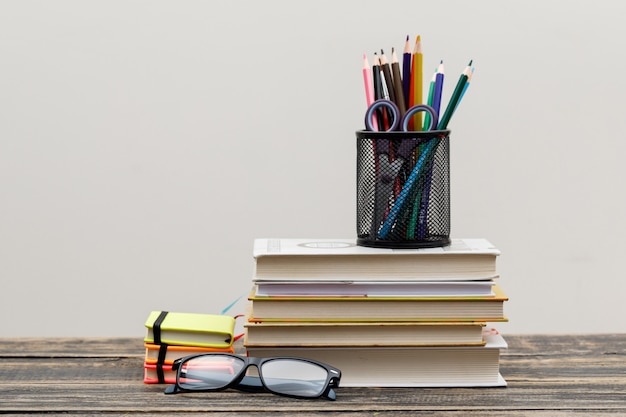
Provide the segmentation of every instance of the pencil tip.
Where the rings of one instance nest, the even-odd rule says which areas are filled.
[[[381,55],[384,55],[384,52],[382,48],[381,49]]]
[[[395,48],[393,46],[391,50],[392,54],[395,52]]]
[[[471,66],[473,62],[473,60],[470,60],[469,64],[467,65],[470,66]]]
[[[408,34],[406,37],[406,41],[409,41],[410,37]]]

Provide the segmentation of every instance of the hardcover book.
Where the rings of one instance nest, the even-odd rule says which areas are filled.
[[[235,318],[231,316],[193,313],[170,312],[152,311],[144,324],[147,329],[144,343],[176,345],[222,348],[230,347],[233,341],[235,322]],[[157,323],[158,333],[160,340],[155,342],[155,323]],[[159,324],[158,321],[163,316]]]
[[[484,345],[483,330],[485,323],[479,322],[377,322],[373,323],[359,322],[270,322],[252,323],[244,324],[246,331],[244,342],[244,347],[284,347],[288,346],[325,347],[357,346],[362,347],[385,346],[448,346],[471,345],[479,346]]]
[[[355,239],[255,239],[253,254],[255,262],[254,280],[372,280],[376,281],[389,280],[441,280],[448,281],[493,279],[496,275],[496,259],[501,252],[485,239],[453,239],[449,246],[418,249],[389,249],[358,246]]]
[[[157,364],[160,357],[163,364],[172,364],[176,359],[191,355],[214,352],[234,353],[234,348],[231,346],[224,348],[207,348],[190,346],[170,345],[157,345],[150,343],[143,343],[146,349],[145,358],[145,363],[150,364]]]
[[[483,387],[506,386],[506,382],[499,373],[500,350],[508,348],[506,342],[497,331],[491,330],[485,334],[486,345],[481,346],[435,347],[248,347],[248,355],[260,357],[292,356],[309,358],[327,363],[338,368],[342,371],[341,387]]]
[[[144,363],[144,383],[147,384],[161,384],[159,383],[174,384],[176,381],[176,371],[172,370],[172,364],[165,364],[161,366],[161,370],[158,370],[159,365],[150,363]],[[161,379],[158,377],[161,372]]]
[[[363,296],[343,297],[266,297],[255,295],[254,290],[248,298],[252,303],[249,319],[250,322],[281,321],[371,321],[379,322],[394,321],[472,321],[489,322],[506,321],[503,305],[508,298],[498,285],[494,285],[494,296],[458,297],[369,297]]]
[[[357,296],[380,297],[396,297],[419,296],[427,297],[480,296],[487,296],[494,295],[492,287],[496,284],[494,280],[463,281],[364,281],[357,280],[325,281],[306,280],[300,281],[280,281],[255,280],[256,296]]]

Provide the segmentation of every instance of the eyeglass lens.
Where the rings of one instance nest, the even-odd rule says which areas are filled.
[[[309,362],[290,359],[275,359],[263,363],[261,367],[261,373],[264,381],[267,388],[277,393],[306,397],[316,397],[321,395],[324,391],[328,373],[326,369],[318,365]]]
[[[184,362],[181,366],[180,377],[178,383],[181,388],[192,390],[211,389],[218,389],[227,386],[237,375],[241,370],[245,363],[243,359],[234,357],[216,356],[207,355],[194,358]]]
[[[282,359],[278,358],[264,362],[261,366],[260,372],[263,382],[270,391],[281,394],[305,397],[316,397],[322,395],[326,387],[326,381],[328,377],[328,370],[316,364],[296,359]],[[184,361],[181,365],[180,375],[178,383],[181,388],[190,390],[217,389],[223,388],[233,381],[245,365],[245,361],[237,357],[214,355],[203,355]]]

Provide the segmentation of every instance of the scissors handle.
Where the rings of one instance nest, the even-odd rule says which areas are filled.
[[[409,131],[408,127],[410,119],[417,113],[422,111],[430,114],[430,123],[427,129],[424,130],[430,131],[437,127],[438,120],[438,114],[434,108],[425,104],[420,104],[414,106],[407,110],[405,114],[402,119],[401,126],[401,130],[405,132]]]
[[[367,110],[365,116],[365,125],[367,130],[372,131],[380,131],[373,122],[375,112],[383,107],[388,109],[391,113],[392,119],[392,123],[390,127],[385,131],[387,132],[396,130],[400,122],[400,113],[399,109],[396,104],[389,100],[383,99],[379,99],[370,105]]]
[[[374,122],[375,112],[385,107],[390,112],[392,120],[391,125],[386,131],[387,132],[398,130],[409,132],[409,121],[417,112],[427,112],[430,116],[430,124],[426,130],[433,130],[438,125],[438,114],[434,108],[425,104],[416,105],[407,110],[403,117],[400,117],[400,111],[397,105],[391,101],[386,99],[379,99],[370,105],[367,110],[365,116],[365,122],[366,130],[373,131],[380,131]]]

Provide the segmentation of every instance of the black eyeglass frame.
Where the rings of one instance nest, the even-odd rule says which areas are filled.
[[[196,354],[177,359],[173,362],[172,369],[176,371],[176,383],[168,386],[165,391],[165,394],[173,394],[187,392],[214,392],[221,391],[232,388],[247,392],[262,392],[266,391],[281,396],[304,399],[313,399],[322,397],[331,400],[336,400],[335,388],[338,388],[341,377],[341,371],[334,367],[324,363],[307,358],[293,357],[276,357],[262,358],[245,356],[227,353],[215,352],[208,353]],[[327,376],[324,384],[325,388],[319,395],[310,397],[283,393],[275,391],[267,387],[263,379],[262,365],[273,360],[293,360],[313,364],[321,367],[327,371]],[[241,360],[244,362],[241,370],[233,378],[229,383],[224,386],[213,388],[190,389],[181,387],[179,383],[183,363],[197,358],[208,356],[231,358]],[[256,366],[259,376],[257,377],[244,375],[250,366]]]

